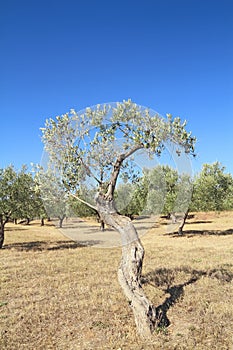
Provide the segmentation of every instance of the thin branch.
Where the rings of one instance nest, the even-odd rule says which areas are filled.
[[[128,133],[123,129],[122,129],[120,125],[118,127],[121,132],[127,137],[129,137],[129,133]]]
[[[102,181],[101,181],[91,172],[90,168],[86,165],[82,159],[81,157],[81,161],[85,169],[87,174],[89,177],[93,177],[93,179],[97,181],[99,185],[102,185]]]
[[[87,202],[75,195],[71,193],[69,193],[71,197],[72,196],[73,197],[82,203],[95,210],[96,211],[97,211],[97,207],[94,206]]]

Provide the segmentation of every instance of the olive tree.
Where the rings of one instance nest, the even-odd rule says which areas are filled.
[[[201,171],[197,176],[195,180],[194,185],[193,203],[192,205],[194,210],[201,211],[216,211],[227,210],[232,209],[232,196],[233,180],[231,174],[225,173],[225,167],[218,162],[215,162],[211,164],[203,164]]]
[[[61,178],[55,173],[54,173],[52,169],[43,169],[43,167],[38,165],[34,165],[33,171],[36,173],[34,177],[36,185],[36,191],[39,197],[42,201],[44,210],[48,217],[59,218],[59,227],[62,228],[63,222],[65,217],[69,216],[69,210],[71,206],[69,203],[70,200]]]
[[[49,160],[56,172],[59,172],[63,182],[70,194],[96,210],[103,221],[121,234],[122,248],[122,257],[118,272],[118,279],[123,291],[129,302],[134,314],[137,330],[142,337],[149,337],[159,321],[155,306],[150,301],[145,294],[141,284],[141,277],[144,255],[144,249],[132,221],[128,217],[118,214],[115,205],[114,194],[119,176],[127,177],[134,176],[132,156],[141,150],[145,150],[150,158],[161,154],[165,147],[166,142],[172,142],[179,152],[193,153],[195,140],[191,133],[186,131],[186,122],[181,122],[180,118],[174,118],[170,115],[165,119],[149,109],[139,106],[129,100],[121,103],[98,105],[94,108],[88,108],[78,113],[74,110],[53,119],[48,119],[42,131],[42,137]],[[77,196],[79,185],[87,178],[97,184],[94,204],[84,201]]]
[[[30,219],[38,215],[39,212],[42,212],[43,208],[43,204],[38,197],[35,191],[35,183],[33,178],[31,174],[27,172],[27,167],[23,165],[20,171],[16,171],[13,166],[9,166],[3,169],[0,169],[0,248],[2,248],[4,241],[4,236],[5,226],[8,221],[14,219],[22,218],[27,219],[29,224]]]
[[[43,212],[43,204],[39,195],[36,191],[36,184],[33,177],[31,173],[27,171],[27,167],[23,166],[21,170],[18,172],[17,177],[16,185],[19,192],[17,199],[18,205],[18,210],[13,213],[13,219],[25,219],[28,225],[32,219],[40,216]]]
[[[145,169],[144,176],[147,177],[148,189],[148,195],[147,202],[145,210],[149,213],[154,213],[159,214],[163,213],[169,217],[173,216],[175,202],[177,195],[177,185],[179,176],[178,171],[174,169],[167,165],[159,165],[151,169]]]
[[[147,190],[143,192],[146,193],[146,204],[144,210],[145,213],[154,214],[163,214],[172,219],[172,224],[176,224],[178,228],[178,233],[181,234],[188,215],[190,203],[191,202],[193,185],[191,176],[187,173],[183,173],[179,174],[178,170],[168,165],[158,165],[151,169],[144,169],[144,175],[139,184],[144,188],[146,183]]]
[[[14,166],[9,166],[4,169],[0,169],[0,248],[2,248],[4,242],[4,238],[5,226],[14,213],[17,211],[18,207],[17,196],[18,192],[16,182],[17,184],[17,173],[13,167]]]
[[[178,234],[181,235],[183,234],[183,229],[190,210],[192,204],[193,190],[193,179],[190,175],[186,174],[181,174],[178,179],[177,188],[177,195],[175,205],[175,210],[180,213],[182,213],[181,219],[179,222],[178,230]]]
[[[138,192],[138,188],[137,183],[132,183],[126,182],[128,183],[120,183],[117,187],[115,191],[116,192],[115,201],[117,211],[121,214],[129,217],[132,219],[135,215],[139,215],[140,211],[140,206]]]

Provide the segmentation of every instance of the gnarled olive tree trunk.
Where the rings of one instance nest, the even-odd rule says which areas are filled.
[[[142,337],[146,338],[150,337],[155,327],[157,319],[156,318],[156,308],[151,303],[146,296],[141,285],[141,276],[144,254],[144,249],[141,243],[136,230],[134,226],[129,218],[118,214],[115,208],[113,200],[104,199],[104,196],[99,195],[96,199],[97,207],[99,214],[106,224],[112,227],[120,233],[122,242],[122,257],[118,272],[118,279],[125,295],[126,296],[133,311],[138,332]]]

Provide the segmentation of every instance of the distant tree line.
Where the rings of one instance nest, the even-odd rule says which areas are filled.
[[[155,214],[164,215],[176,222],[176,216],[182,213],[184,220],[180,225],[184,224],[188,212],[233,210],[233,178],[231,174],[225,172],[225,167],[218,162],[211,164],[204,164],[201,171],[193,178],[186,174],[180,174],[174,169],[169,166],[160,165],[152,169],[144,169],[142,174],[132,183],[122,181],[117,187],[116,196],[117,211],[122,214],[133,218],[134,216]],[[53,173],[38,167],[33,175],[25,165],[17,172],[12,165],[0,170],[0,249],[4,241],[4,231],[6,222],[22,220],[29,224],[32,219],[37,218],[44,224],[44,219],[50,217],[58,219],[60,228],[65,217],[78,216],[82,217],[96,215],[96,211],[82,203],[73,199],[67,192],[59,177],[55,177]],[[89,201],[94,193],[84,186],[79,189],[79,197]]]
[[[220,211],[233,209],[233,178],[231,174],[225,172],[225,168],[218,162],[211,164],[204,164],[201,171],[193,178],[186,174],[179,174],[178,171],[166,165],[160,165],[152,169],[144,169],[142,176],[135,184],[123,183],[118,186],[117,194],[119,194],[119,200],[116,198],[118,205],[119,211],[123,214],[130,216],[142,214],[162,214],[170,217],[173,214],[186,211]],[[128,197],[128,203],[126,200]]]
[[[218,162],[211,164],[204,164],[201,171],[193,178],[186,174],[179,174],[178,171],[168,166],[160,165],[152,169],[144,169],[142,176],[135,184],[123,183],[118,186],[116,201],[118,205],[118,210],[123,214],[131,217],[142,214],[157,214],[164,215],[175,223],[177,215],[181,215],[182,219],[178,228],[178,233],[182,234],[184,224],[189,212],[233,210],[233,178],[231,174],[225,172],[225,167]]]

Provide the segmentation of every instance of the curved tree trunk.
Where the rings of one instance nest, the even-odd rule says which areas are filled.
[[[146,338],[150,337],[157,323],[156,312],[156,308],[151,303],[146,296],[141,285],[141,276],[144,254],[144,249],[141,243],[136,230],[129,218],[116,213],[113,200],[105,200],[104,197],[99,195],[97,199],[97,208],[100,215],[106,224],[112,227],[120,233],[122,242],[122,257],[118,272],[118,279],[125,295],[126,296],[133,311],[137,330],[141,337]]]

